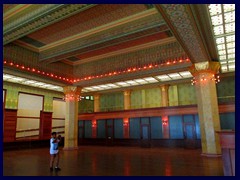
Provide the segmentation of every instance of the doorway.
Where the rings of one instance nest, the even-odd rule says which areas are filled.
[[[110,119],[106,120],[106,145],[111,146],[113,145],[114,133],[113,123],[113,119]]]
[[[151,147],[150,138],[150,128],[149,124],[143,124],[145,125],[141,125],[141,147],[149,147],[147,148]]]
[[[184,147],[186,148],[193,149],[191,148],[196,148],[196,134],[195,125],[192,123],[184,123]]]

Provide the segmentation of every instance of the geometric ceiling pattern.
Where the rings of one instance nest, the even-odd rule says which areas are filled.
[[[3,4],[3,41],[4,73],[11,76],[19,77],[63,87],[68,85],[81,86],[84,92],[102,91],[107,84],[114,84],[119,88],[131,88],[133,81],[136,86],[151,83],[145,78],[154,78],[155,83],[164,83],[169,81],[160,80],[156,77],[167,77],[171,80],[171,75],[179,74],[175,77],[182,77],[180,72],[188,72],[188,68],[194,63],[206,61],[218,61],[221,66],[220,73],[227,73],[235,70],[235,5],[182,4]],[[187,58],[187,63],[178,63]]]

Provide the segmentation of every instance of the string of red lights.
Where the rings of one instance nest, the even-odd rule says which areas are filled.
[[[215,74],[213,74],[211,78],[209,80],[215,81],[216,84],[220,82],[220,76]],[[204,82],[208,80],[204,75],[200,78],[200,81],[199,82]],[[195,78],[194,76],[192,80],[191,81],[192,86],[193,85],[197,83],[198,83],[198,82]]]
[[[49,77],[67,82],[72,84],[77,82],[94,79],[99,78],[107,77],[110,76],[119,75],[125,73],[129,73],[138,71],[147,70],[154,68],[158,68],[164,66],[173,65],[181,63],[186,63],[190,62],[190,59],[188,58],[181,58],[183,59],[175,60],[170,60],[163,63],[145,65],[142,67],[135,67],[127,68],[126,70],[116,71],[111,72],[99,75],[91,76],[86,77],[82,78],[73,79],[62,77],[53,73],[47,72],[42,71],[32,67],[27,67],[24,65],[17,64],[10,61],[4,60],[4,65],[6,66],[15,67],[23,71],[26,71]]]

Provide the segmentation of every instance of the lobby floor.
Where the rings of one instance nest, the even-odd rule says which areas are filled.
[[[60,150],[60,166],[62,170],[57,172],[49,172],[49,149],[47,148],[30,149],[11,151],[3,151],[3,175],[6,176],[223,176],[223,169],[221,157],[213,158],[201,156],[201,149],[166,148],[152,148],[130,147],[124,147],[84,146],[79,146],[79,150],[66,151]]]

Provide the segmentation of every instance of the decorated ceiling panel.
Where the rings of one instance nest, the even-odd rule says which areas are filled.
[[[50,47],[44,47],[40,49],[41,53],[40,56],[40,60],[46,60],[49,58],[54,57],[51,59],[57,60],[61,60],[61,58],[64,58],[84,52],[82,49],[87,48],[92,50],[96,49],[93,47],[97,45],[97,49],[108,46],[111,46],[116,44],[120,44],[121,42],[125,42],[134,39],[138,39],[145,36],[155,34],[163,31],[167,31],[168,29],[160,15],[156,15],[156,11],[150,11],[150,15],[146,17],[135,20],[132,16],[126,23],[121,23],[120,25],[116,24],[112,29],[112,27],[108,28],[104,28],[101,30],[93,31],[93,32],[83,33],[79,37],[68,42],[63,42],[57,46]],[[67,53],[67,56],[63,56],[61,55]],[[56,58],[59,54],[61,56]]]
[[[142,11],[146,9],[146,6],[142,5],[136,5],[136,6],[125,4],[127,5],[111,4],[113,5],[102,4],[101,5],[95,6],[81,13],[72,16],[62,21],[53,24],[45,28],[33,33],[29,35],[28,36],[46,44],[52,43],[56,41],[61,40],[70,36],[72,36],[80,33],[103,25],[134,14]]]
[[[3,8],[4,12],[3,19],[4,71],[19,72],[25,73],[29,76],[46,78],[66,84],[71,84],[80,85],[86,87],[91,84],[107,83],[142,78],[145,76],[160,76],[170,72],[187,71],[184,68],[190,67],[193,63],[205,61],[218,60],[216,54],[212,60],[211,56],[217,48],[214,45],[213,35],[205,36],[206,32],[211,34],[210,17],[209,19],[207,5],[169,4],[52,4],[24,4],[10,5],[6,4]],[[204,12],[203,16],[199,17],[200,12]],[[204,24],[204,28],[199,27]],[[233,57],[233,52],[229,56]]]

